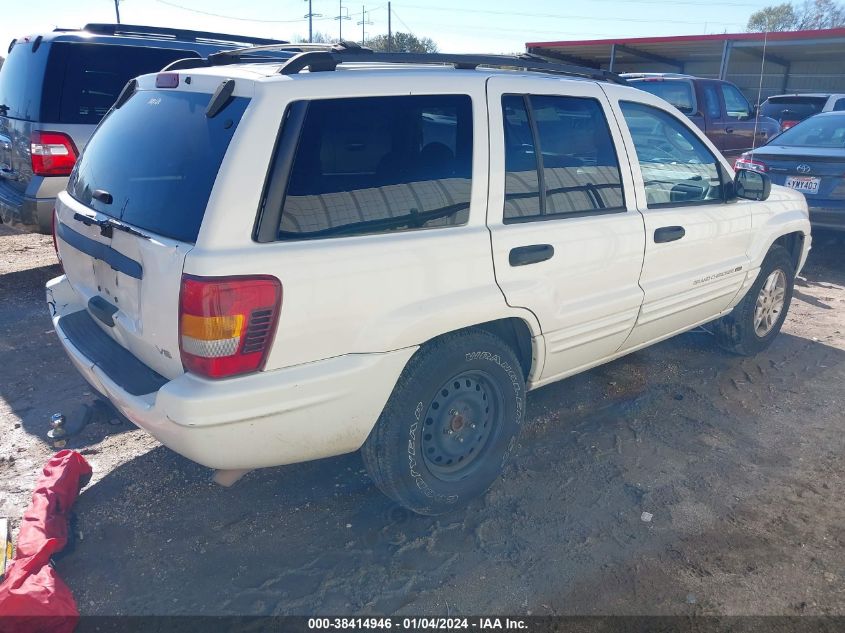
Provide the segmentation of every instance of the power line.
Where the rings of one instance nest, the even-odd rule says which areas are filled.
[[[167,0],[156,0],[158,3],[193,13],[231,20],[250,22],[277,23],[298,23],[306,21],[306,18],[295,19],[291,20],[271,20],[264,18],[255,19],[251,18],[246,18],[215,13],[184,6]]]
[[[167,0],[154,0],[158,3],[192,13],[204,15],[230,20],[246,22],[281,24],[287,24],[302,23],[307,21],[307,16],[297,19],[279,20],[275,20],[264,18],[247,18],[211,12],[186,6]],[[335,19],[331,17],[317,17],[315,13],[313,21],[329,21]],[[366,12],[369,13],[379,10],[387,6],[387,3],[383,3]],[[354,17],[362,14],[359,12],[350,12],[349,15]]]
[[[407,24],[398,14],[395,9],[393,7],[392,12],[393,16],[396,17],[399,22],[404,26],[408,33],[412,33],[413,31]]]

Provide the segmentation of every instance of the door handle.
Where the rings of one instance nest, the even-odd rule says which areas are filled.
[[[538,244],[534,245],[512,248],[509,254],[509,264],[514,267],[526,265],[541,262],[550,259],[554,254],[554,246],[547,244]]]
[[[729,127],[725,130],[727,134],[731,134],[734,133],[734,128],[731,128]]]
[[[679,240],[685,236],[685,229],[681,226],[669,226],[667,227],[662,227],[655,230],[654,235],[654,243],[664,243]]]

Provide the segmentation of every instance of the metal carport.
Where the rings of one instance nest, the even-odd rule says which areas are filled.
[[[722,34],[570,41],[526,42],[526,51],[587,66],[622,72],[676,72],[705,77],[726,79],[736,84],[754,104],[770,95],[797,92],[845,92],[845,28],[788,32]]]

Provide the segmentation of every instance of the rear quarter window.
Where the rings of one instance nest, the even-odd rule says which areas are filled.
[[[469,215],[473,143],[471,98],[466,95],[427,95],[329,99],[309,102],[288,178],[276,240],[296,240],[379,233],[459,225],[467,222]],[[269,215],[279,217],[271,210]]]
[[[0,116],[7,116],[12,118],[33,121],[40,120],[41,92],[45,65],[50,46],[42,43],[34,53],[31,42],[22,42],[15,44],[0,69]]]
[[[137,92],[119,109],[112,111],[91,138],[69,181],[68,191],[74,198],[93,209],[139,228],[180,241],[195,242],[202,222],[211,191],[230,141],[249,102],[248,98],[236,97],[214,117],[208,118],[204,113],[212,95],[179,91],[148,90]],[[114,200],[109,205],[92,198],[95,190],[105,190]]]

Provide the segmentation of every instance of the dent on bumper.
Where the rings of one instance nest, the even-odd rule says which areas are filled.
[[[131,396],[106,375],[67,340],[58,324],[58,318],[83,307],[75,304],[73,291],[63,275],[47,283],[47,296],[57,334],[73,364],[92,386],[111,401],[126,417],[171,449],[201,464],[218,469],[245,469],[294,463],[351,452],[360,448],[377,420],[402,370],[416,348],[409,348],[383,353],[345,355],[316,362],[219,381],[210,381],[187,373],[167,383],[156,393],[140,396]]]

